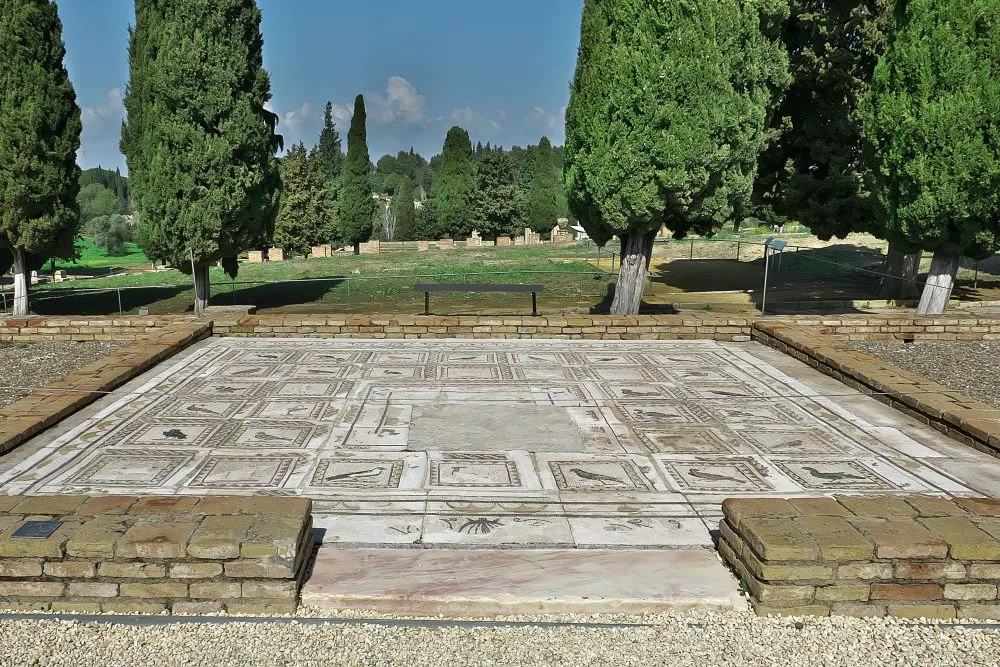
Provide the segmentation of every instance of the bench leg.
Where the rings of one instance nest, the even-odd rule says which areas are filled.
[[[532,316],[537,316],[536,292],[532,292]]]
[[[425,310],[424,314],[429,316],[429,292],[425,292]]]

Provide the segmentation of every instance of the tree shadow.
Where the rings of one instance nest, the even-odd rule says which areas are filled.
[[[32,291],[29,296],[29,304],[32,311],[40,315],[110,315],[122,312],[127,313],[142,307],[154,307],[157,303],[172,300],[191,287],[181,285],[175,286],[154,286],[123,289],[107,288],[92,292],[87,288],[57,288]]]
[[[589,308],[589,314],[602,315],[609,314],[615,295],[615,283],[609,283],[606,287],[605,293],[599,302]],[[642,299],[640,303],[639,314],[658,315],[678,314],[680,312],[675,308],[673,304],[652,304]]]
[[[345,277],[339,276],[319,281],[305,280],[284,281],[279,283],[263,283],[255,284],[237,281],[236,283],[216,282],[213,286],[211,305],[219,306],[236,305],[255,305],[259,310],[280,308],[300,305],[304,306],[324,301],[329,294],[345,283]]]

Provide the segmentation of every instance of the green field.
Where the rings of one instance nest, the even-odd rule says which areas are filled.
[[[150,261],[135,243],[125,243],[126,254],[113,256],[108,254],[104,249],[99,248],[88,238],[80,237],[75,242],[79,255],[76,261],[55,261],[56,268],[65,270],[69,273],[99,274],[103,270],[129,268],[142,267],[149,267]],[[50,264],[46,264],[47,269]]]

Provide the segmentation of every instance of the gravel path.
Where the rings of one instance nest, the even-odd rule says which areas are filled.
[[[0,407],[6,406],[31,393],[34,388],[40,388],[63,377],[71,372],[124,346],[124,342],[60,342],[18,343],[0,342]]]
[[[906,370],[916,372],[953,390],[962,392],[1000,409],[1000,377],[995,373],[993,364],[1000,356],[1000,341],[968,341],[904,343],[903,342],[857,342],[856,348]]]
[[[946,625],[909,626],[887,619],[807,619],[798,627],[789,619],[760,619],[748,613],[733,612],[716,614],[686,613],[631,619],[654,627],[610,628],[491,627],[487,628],[435,627],[404,628],[370,625],[316,625],[261,623],[190,624],[154,627],[134,627],[50,620],[0,621],[0,665],[119,667],[154,665],[161,667],[208,665],[215,667],[254,665],[403,665],[411,667],[426,665],[727,665],[853,666],[862,665],[909,666],[960,665],[964,667],[996,666],[1000,649],[1000,627],[985,630]]]

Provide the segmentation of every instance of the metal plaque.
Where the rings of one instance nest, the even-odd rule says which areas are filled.
[[[12,538],[22,538],[45,539],[51,536],[63,523],[59,521],[27,521],[12,534]]]

